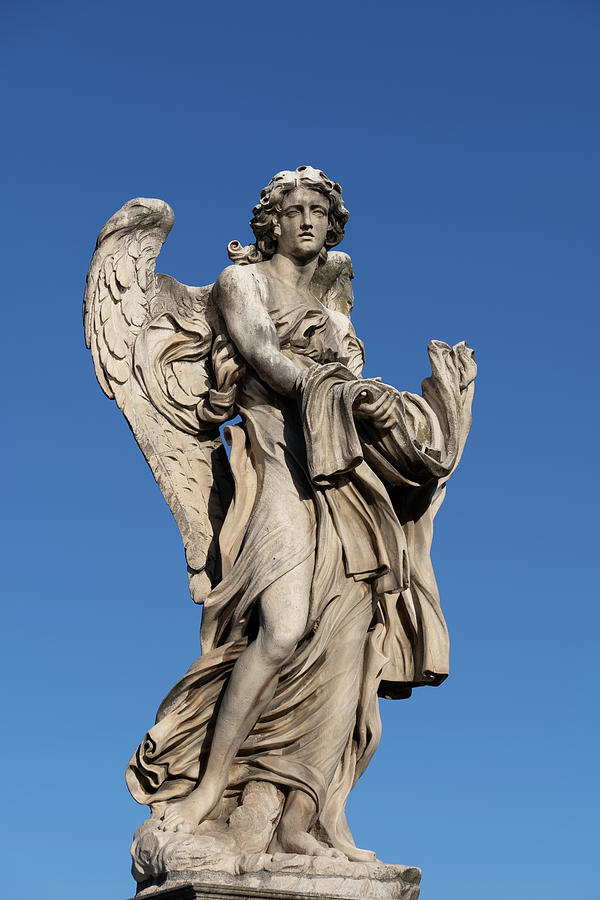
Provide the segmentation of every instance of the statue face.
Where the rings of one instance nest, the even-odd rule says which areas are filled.
[[[329,204],[327,199],[321,192],[301,186],[284,195],[281,212],[276,221],[275,234],[277,241],[277,252],[302,260],[309,260],[317,257],[324,245],[328,229]]]

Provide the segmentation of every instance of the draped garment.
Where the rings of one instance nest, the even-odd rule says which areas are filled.
[[[235,493],[220,535],[222,580],[205,600],[201,634],[203,653],[163,701],[155,723],[130,761],[126,778],[134,799],[160,809],[166,801],[189,794],[202,776],[219,702],[234,664],[256,632],[257,602],[264,590],[310,557],[315,560],[306,630],[292,658],[282,667],[275,695],[242,745],[230,769],[226,798],[236,797],[250,780],[268,780],[280,788],[304,790],[316,803],[318,833],[341,851],[355,847],[343,813],[348,793],[373,756],[381,733],[377,696],[407,697],[415,684],[439,684],[448,674],[448,637],[429,556],[433,518],[443,498],[444,484],[459,460],[469,428],[472,387],[465,384],[465,353],[434,341],[429,347],[433,377],[423,384],[423,398],[359,377],[362,354],[349,320],[315,301],[285,307],[271,294],[262,278],[255,274],[264,303],[274,323],[282,352],[303,370],[297,397],[281,397],[250,369],[238,387],[237,407],[242,423],[228,428]],[[394,395],[393,426],[382,429],[354,416],[365,390],[372,399],[386,392]]]

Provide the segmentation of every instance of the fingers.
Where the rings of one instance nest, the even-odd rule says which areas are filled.
[[[375,418],[388,412],[396,402],[396,398],[388,394],[384,394],[369,403],[361,403],[358,409],[359,414],[367,416],[370,418]]]
[[[388,427],[393,423],[394,417],[394,410],[397,398],[392,394],[384,393],[374,401],[368,402],[362,402],[354,412],[358,417],[369,419],[384,427]]]
[[[392,395],[384,395],[373,404],[373,412],[376,416],[387,412],[394,406],[396,398]]]

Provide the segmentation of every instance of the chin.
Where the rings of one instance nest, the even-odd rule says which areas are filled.
[[[297,259],[304,262],[308,262],[318,257],[320,250],[315,248],[311,249],[301,248],[295,255]]]
[[[296,249],[296,253],[301,256],[311,257],[319,254],[321,247],[315,242],[307,242],[300,242]]]

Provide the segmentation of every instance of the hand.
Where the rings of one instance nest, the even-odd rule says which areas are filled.
[[[369,420],[380,429],[385,430],[390,428],[395,424],[396,420],[395,410],[397,398],[394,392],[382,388],[381,392],[377,391],[377,396],[373,397],[374,391],[371,387],[360,392],[354,411],[355,417]]]

